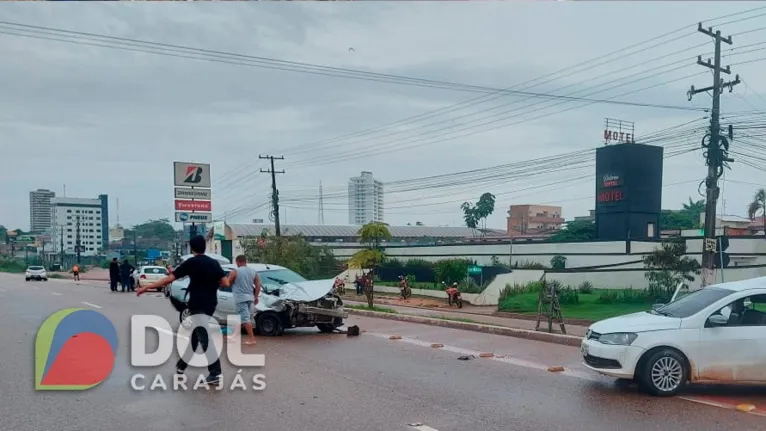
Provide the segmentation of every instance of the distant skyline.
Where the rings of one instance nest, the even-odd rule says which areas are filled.
[[[711,85],[710,71],[696,64],[697,55],[710,56],[712,40],[695,30],[699,20],[733,36],[734,46],[724,46],[724,60],[744,82],[722,96],[722,125],[735,124],[734,168],[726,173],[718,212],[742,215],[757,188],[765,187],[766,148],[761,131],[766,113],[766,8],[752,2],[291,2],[191,2],[183,7],[157,2],[45,4],[3,2],[3,21],[198,48],[206,52],[73,35],[0,23],[0,55],[15,60],[0,63],[0,124],[6,144],[0,188],[0,225],[29,229],[29,192],[43,187],[71,197],[110,196],[110,224],[117,223],[116,199],[120,201],[119,220],[126,227],[154,218],[174,219],[172,161],[211,163],[214,217],[240,223],[269,218],[270,176],[259,171],[270,167],[258,155],[285,155],[277,164],[283,224],[319,224],[319,182],[323,183],[324,224],[343,225],[348,223],[348,179],[368,170],[385,185],[385,221],[390,224],[463,225],[460,204],[489,191],[497,196],[495,211],[486,226],[504,230],[510,204],[561,205],[564,219],[587,215],[594,206],[593,150],[602,144],[605,117],[635,121],[637,141],[666,146],[662,207],[672,209],[700,196],[697,189],[706,172],[699,144],[706,128],[710,97],[702,93],[687,101],[687,89]],[[307,66],[275,62],[271,59],[469,85],[474,87],[414,82],[378,75],[349,80],[349,72],[300,73],[273,68],[307,71]],[[510,89],[514,91],[494,94],[484,88]]]

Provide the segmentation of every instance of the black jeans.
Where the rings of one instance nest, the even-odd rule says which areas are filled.
[[[111,291],[117,291],[118,281],[119,280],[115,277],[112,277],[110,280],[110,287]]]
[[[184,357],[190,358],[192,354],[196,351],[200,344],[204,353],[208,354],[208,349],[211,348],[209,355],[215,354],[215,346],[208,338],[207,331],[201,327],[196,327],[192,333],[191,340],[191,352],[187,351],[178,361],[176,366],[178,370],[183,371],[188,367],[188,363],[184,359]],[[217,359],[208,366],[209,375],[213,376],[217,376],[222,373],[220,359],[216,358]],[[190,314],[202,314],[210,316],[213,314],[200,311],[192,310]]]

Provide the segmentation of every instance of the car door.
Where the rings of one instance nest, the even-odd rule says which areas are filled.
[[[692,359],[697,373],[697,380],[724,383],[766,382],[766,319],[752,319],[760,313],[766,316],[766,292],[747,291],[732,296],[733,301],[711,314],[726,317],[727,322],[725,326],[716,326],[707,321],[700,330],[700,342],[696,357]]]
[[[217,301],[218,301],[214,316],[217,319],[221,321],[225,321],[229,315],[236,314],[236,308],[235,306],[231,287],[219,287],[217,294]],[[227,276],[231,272],[227,269],[226,274]]]

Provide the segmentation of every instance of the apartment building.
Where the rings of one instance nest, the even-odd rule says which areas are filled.
[[[30,218],[30,231],[34,233],[42,233],[49,229],[52,223],[51,216],[51,199],[55,197],[55,192],[47,189],[39,189],[29,192]]]
[[[76,254],[77,237],[79,228],[80,252],[81,256],[92,256],[108,249],[109,234],[108,221],[108,195],[99,195],[97,199],[60,197],[51,199],[51,224],[50,228],[53,245],[56,253],[60,253],[62,244],[64,254]]]
[[[370,222],[384,222],[384,201],[383,184],[381,181],[375,180],[371,172],[362,172],[360,176],[350,178],[348,184],[348,194],[349,224],[354,225],[363,225]]]
[[[516,236],[549,233],[559,229],[565,222],[562,216],[562,208],[558,206],[532,205],[511,205],[508,212],[507,223],[507,228],[509,236]]]

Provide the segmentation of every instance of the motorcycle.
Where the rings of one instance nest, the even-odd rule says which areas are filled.
[[[341,281],[337,282],[336,282],[333,288],[334,292],[338,295],[340,296],[344,296],[345,294],[345,282]]]
[[[454,303],[457,307],[458,308],[462,308],[463,305],[462,300],[461,293],[458,291],[454,293],[448,293],[448,303],[450,308]]]

